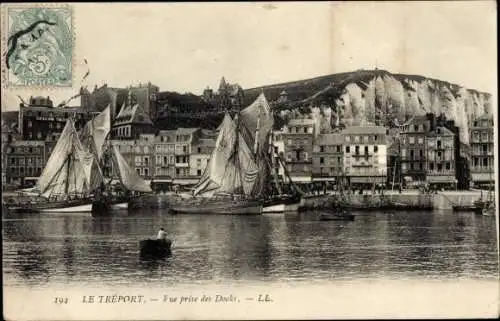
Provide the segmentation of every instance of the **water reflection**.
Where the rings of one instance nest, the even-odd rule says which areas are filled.
[[[496,278],[498,272],[494,218],[452,213],[359,213],[354,222],[319,221],[317,213],[305,213],[280,216],[239,216],[167,215],[163,213],[140,212],[133,215],[94,219],[87,216],[55,216],[33,215],[3,221],[4,282],[11,285],[38,285],[50,282],[66,284],[76,282],[129,285],[156,283],[169,284],[200,282],[220,283],[244,280],[309,280],[348,279],[379,277],[399,278],[404,277],[457,278],[463,277]],[[154,236],[160,227],[164,227],[173,241],[173,255],[163,260],[143,261],[139,259],[139,241]]]

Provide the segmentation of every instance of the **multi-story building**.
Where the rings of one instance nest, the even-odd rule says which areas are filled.
[[[131,168],[135,169],[138,175],[147,180],[151,180],[154,175],[154,164],[153,160],[154,152],[154,142],[155,138],[153,134],[141,134],[137,140],[114,140],[110,143],[114,146],[117,146],[120,153]],[[108,158],[106,172],[112,171],[113,177],[117,178],[118,173],[114,168],[110,167]]]
[[[386,131],[385,127],[369,125],[370,126],[352,126],[345,128],[342,132],[344,139],[344,172],[352,187],[370,188],[375,184],[385,184],[387,179],[387,144]]]
[[[55,134],[62,132],[68,118],[72,117],[75,121],[75,126],[77,130],[81,129],[87,122],[99,113],[90,111],[85,108],[79,107],[54,107],[52,100],[48,97],[31,97],[28,104],[20,103],[19,120],[19,128],[21,136],[23,140],[55,140]]]
[[[7,148],[7,160],[6,183],[24,186],[32,186],[41,174],[47,157],[46,155],[45,144],[43,141],[31,141],[20,140],[11,142]]]
[[[299,119],[293,119],[289,121],[288,125],[284,126],[282,136],[284,143],[284,151],[287,170],[293,181],[306,183],[312,181],[312,159],[315,130],[315,125],[314,120],[307,118],[301,118]]]
[[[456,164],[455,159],[455,134],[443,126],[436,126],[435,128],[427,133],[425,149],[426,150],[427,166],[426,181],[430,186],[441,187],[456,187],[457,182],[455,174],[455,168]]]
[[[199,138],[193,143],[189,160],[190,166],[190,176],[200,178],[209,162],[215,145],[215,140],[212,138]]]
[[[154,132],[154,125],[150,117],[144,110],[142,106],[137,103],[131,92],[129,92],[128,100],[120,110],[113,123],[112,134],[113,139],[138,139],[141,134],[149,134]]]
[[[424,116],[415,116],[411,122],[401,128],[400,137],[400,145],[399,147],[401,159],[400,158],[402,174],[405,178],[408,184],[423,184],[426,179],[426,138],[428,133],[431,129],[434,120],[432,113]]]
[[[175,147],[175,163],[174,184],[193,184],[198,181],[196,177],[192,177],[190,171],[190,155],[192,151],[192,144],[196,139],[200,137],[201,132],[201,128],[179,128],[176,130]]]
[[[327,181],[336,182],[338,177],[343,176],[344,167],[343,164],[343,150],[344,138],[342,134],[338,133],[330,133],[326,134],[318,134],[313,150],[312,161],[313,166],[312,167],[313,180],[318,181]]]
[[[479,186],[484,185],[494,184],[495,177],[494,170],[494,140],[493,127],[494,125],[493,118],[487,115],[478,118],[473,122],[473,126],[470,129],[470,153],[471,167],[470,165],[471,178],[474,184]]]
[[[272,132],[272,139],[273,151],[274,161],[272,160],[274,164],[276,173],[278,173],[278,177],[283,180],[285,176],[285,170],[283,166],[285,162],[285,156],[284,158],[285,150],[285,146],[283,138],[283,130],[277,130]]]
[[[175,175],[175,152],[176,130],[162,130],[158,132],[155,138],[155,184],[165,185],[171,184]]]

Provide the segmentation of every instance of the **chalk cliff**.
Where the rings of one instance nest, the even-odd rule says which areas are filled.
[[[467,144],[469,128],[472,122],[476,117],[493,113],[492,98],[490,94],[467,88],[444,81],[413,75],[393,74],[383,70],[360,70],[354,72],[330,75],[311,79],[250,89],[245,92],[245,100],[250,101],[263,90],[268,98],[273,104],[278,114],[285,118],[294,118],[306,114],[310,117],[317,120],[317,127],[323,129],[329,126],[337,126],[343,123],[347,125],[363,120],[382,125],[401,124],[415,116],[431,112],[438,115],[444,113],[448,119],[452,119],[460,129],[460,141]]]

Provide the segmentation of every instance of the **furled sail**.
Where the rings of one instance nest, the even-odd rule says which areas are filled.
[[[117,166],[119,174],[120,181],[126,189],[131,191],[142,192],[152,192],[152,190],[149,183],[143,179],[128,165],[126,161],[120,153],[117,146],[113,146],[113,157],[114,162]]]
[[[259,174],[259,169],[254,159],[252,152],[242,136],[237,129],[237,125],[233,119],[227,114],[226,114],[220,127],[214,150],[211,156],[210,161],[197,185],[194,188],[194,195],[206,196],[210,196],[216,193],[243,194],[249,196],[254,194],[254,186]]]
[[[62,195],[64,198],[71,194],[86,194],[90,193],[98,187],[100,183],[94,179],[92,183],[92,168],[96,165],[94,155],[86,151],[79,140],[73,121],[69,118],[59,138],[37,183],[36,189],[40,191],[41,195],[45,197],[49,197],[53,195]]]

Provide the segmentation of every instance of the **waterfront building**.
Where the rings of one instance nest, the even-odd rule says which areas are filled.
[[[141,134],[148,134],[154,132],[154,125],[151,119],[140,104],[138,104],[133,94],[129,91],[128,99],[127,101],[120,110],[114,121],[111,133],[113,139],[138,139]]]
[[[300,118],[296,119],[291,119],[288,124],[284,126],[282,136],[284,143],[284,151],[287,170],[293,181],[307,183],[312,182],[312,158],[315,128],[315,123],[313,119],[307,118]]]
[[[427,135],[432,129],[434,118],[432,114],[421,116],[415,116],[412,121],[402,127],[400,134],[401,144],[400,148],[401,164],[402,173],[407,185],[420,185],[425,183],[427,170],[426,149],[426,139]]]
[[[191,152],[189,159],[190,166],[190,176],[195,177],[198,179],[200,178],[209,162],[215,145],[215,139],[211,138],[200,138],[195,140],[192,145]]]
[[[283,138],[284,130],[276,130],[272,132],[272,137],[271,137],[273,149],[273,154],[274,160],[272,160],[275,168],[276,173],[278,173],[278,177],[283,180],[285,176],[285,170],[283,164],[285,164],[285,146]]]
[[[344,139],[343,135],[339,133],[328,133],[326,134],[320,134],[317,136],[315,144],[313,148],[312,163],[312,173],[314,181],[325,181],[336,182],[338,178],[344,174],[344,168],[343,161],[344,155],[343,151]]]
[[[351,186],[369,188],[376,184],[385,184],[387,179],[387,146],[386,129],[382,126],[378,126],[361,124],[345,128],[342,132],[344,139],[344,171]]]
[[[427,164],[426,181],[429,186],[439,187],[456,187],[457,182],[455,172],[456,165],[455,158],[455,134],[444,126],[438,126],[427,132],[425,150],[427,154]]]
[[[191,176],[190,165],[190,156],[192,152],[192,145],[201,135],[201,128],[179,128],[176,130],[175,145],[175,163],[174,184],[187,185],[194,184],[199,180]]]
[[[154,175],[155,180],[155,184],[164,186],[163,185],[167,186],[173,182],[173,178],[175,175],[175,152],[176,130],[161,130],[155,137],[154,149],[155,157],[155,171]]]
[[[22,140],[55,140],[56,134],[62,131],[68,118],[71,117],[75,120],[75,126],[77,130],[82,129],[86,122],[98,114],[83,107],[55,107],[50,97],[31,97],[28,104],[20,103],[19,120],[19,128]]]
[[[44,141],[36,141],[19,140],[13,141],[6,147],[6,175],[5,179],[7,184],[12,184],[22,186],[33,186],[40,176],[46,162],[47,157]]]
[[[471,178],[474,184],[478,186],[485,185],[494,184],[495,177],[494,170],[494,135],[493,128],[494,124],[492,116],[488,115],[484,115],[474,120],[470,129],[470,153],[471,167],[470,165]]]
[[[135,169],[138,175],[147,180],[151,180],[154,175],[154,165],[153,160],[154,156],[155,138],[154,134],[140,134],[138,138],[134,140],[115,140],[111,141],[111,145],[116,146],[127,163],[130,167]],[[108,157],[106,167],[106,174],[111,169]],[[118,171],[113,169],[113,174],[114,178],[117,178]]]

